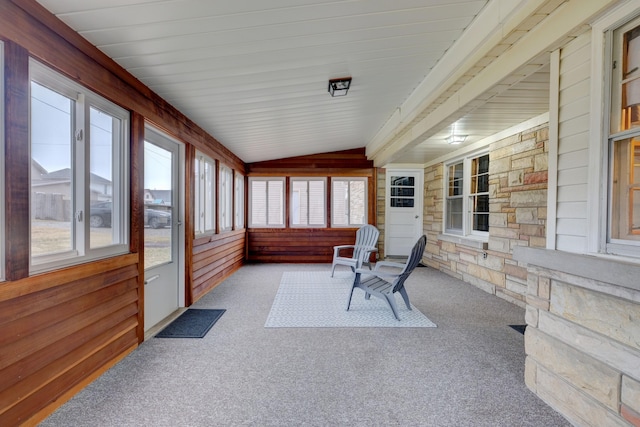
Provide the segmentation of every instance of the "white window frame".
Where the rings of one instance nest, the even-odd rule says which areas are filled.
[[[616,96],[612,96],[613,80],[613,71],[610,66],[614,57],[613,40],[613,32],[637,19],[640,13],[637,3],[632,3],[619,7],[592,24],[591,52],[592,59],[590,92],[591,96],[590,113],[592,118],[589,133],[589,169],[600,173],[589,174],[587,186],[588,190],[588,226],[586,252],[595,254],[599,253],[636,258],[640,257],[640,242],[628,240],[610,239],[610,213],[612,189],[610,177],[611,161],[611,144],[615,141],[638,134],[638,127],[617,133],[611,130],[611,122],[618,113],[612,113],[612,106]]]
[[[236,171],[234,171],[234,229],[241,229],[245,227],[244,220],[245,193],[244,190],[245,186],[244,184],[245,180],[243,175]]]
[[[30,271],[34,273],[50,270],[129,252],[128,238],[129,234],[129,137],[130,117],[129,112],[35,60],[29,59],[30,80],[66,96],[76,100],[75,123],[76,141],[76,149],[72,159],[76,177],[85,177],[74,179],[73,204],[74,214],[72,230],[73,249],[69,251],[38,256],[30,256]],[[90,248],[89,213],[89,173],[90,169],[89,150],[90,140],[89,111],[91,107],[103,111],[120,120],[119,141],[113,148],[113,168],[114,172],[112,225],[114,235],[118,243],[96,248]]]
[[[368,223],[368,218],[369,214],[368,209],[369,206],[368,201],[368,177],[333,177],[331,180],[331,227],[336,228],[347,228],[360,227]],[[335,195],[333,189],[334,183],[344,181],[349,182],[360,181],[364,182],[364,208],[363,223],[351,223],[351,214],[347,214],[347,224],[336,224],[335,221],[336,216],[335,207]],[[351,207],[351,199],[350,190],[347,191],[347,204],[349,210]],[[346,188],[350,188],[349,184]]]
[[[445,172],[443,194],[443,221],[442,226],[445,234],[475,238],[487,242],[490,235],[488,231],[479,231],[473,229],[473,214],[471,204],[472,197],[475,193],[471,193],[471,172],[473,160],[489,154],[487,149],[482,151],[474,152],[447,162],[444,165]],[[462,187],[463,191],[461,196],[462,200],[462,229],[447,228],[447,201],[450,197],[448,195],[450,166],[463,163],[463,172]],[[483,194],[489,192],[477,193]]]
[[[285,228],[286,204],[286,177],[249,177],[249,228]],[[280,222],[274,223],[269,223],[268,206],[267,209],[267,219],[266,223],[258,223],[254,222],[253,213],[253,200],[254,196],[253,183],[256,182],[265,182],[267,187],[267,194],[265,195],[265,199],[268,203],[269,197],[268,191],[269,182],[281,182],[282,186],[282,191],[280,197],[281,198],[280,205],[280,210],[282,217]]]
[[[216,230],[216,196],[215,192],[216,184],[216,164],[214,159],[197,150],[196,155],[194,169],[194,173],[198,174],[194,187],[194,234],[197,236],[215,234]],[[210,167],[212,183],[210,185],[210,192],[207,187],[205,172],[207,164]],[[209,221],[209,226],[206,225]]]
[[[218,199],[219,213],[219,231],[222,232],[232,230],[233,226],[233,173],[232,169],[225,165],[220,164],[219,169],[219,195]]]
[[[290,190],[289,199],[290,211],[289,220],[291,228],[326,228],[326,211],[327,179],[323,177],[290,177]],[[295,198],[296,200],[293,182],[307,182],[307,207],[309,208],[307,212],[306,224],[294,224],[294,218],[296,215],[295,210],[298,206],[294,202]],[[322,221],[318,223],[309,223],[310,219],[311,209],[310,209],[313,205],[310,199],[311,195],[308,190],[310,182],[322,182],[322,194],[321,207]]]

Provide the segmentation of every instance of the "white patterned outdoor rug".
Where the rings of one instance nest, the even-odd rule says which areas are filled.
[[[354,289],[350,310],[345,310],[354,275],[350,272],[336,272],[332,279],[329,271],[297,271],[284,273],[265,326],[269,328],[300,327],[436,327],[436,325],[412,305],[412,310],[408,310],[400,295],[396,293],[396,299],[400,321],[395,319],[391,310],[384,300],[372,296],[368,301],[361,289]]]

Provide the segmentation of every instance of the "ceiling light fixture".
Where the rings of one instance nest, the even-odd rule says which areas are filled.
[[[463,143],[466,139],[468,135],[452,135],[445,139],[446,140],[448,144],[455,145]]]
[[[346,77],[342,78],[333,79],[329,80],[328,91],[332,97],[345,96],[349,90],[352,78],[350,77]]]
[[[468,135],[461,135],[457,133],[458,127],[458,122],[454,122],[451,127],[451,132],[450,136],[446,138],[447,143],[453,145],[457,145],[462,143],[466,140],[467,136]]]

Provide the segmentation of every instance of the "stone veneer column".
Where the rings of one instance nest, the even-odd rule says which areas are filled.
[[[528,387],[549,404],[579,426],[640,426],[640,285],[637,280],[640,275],[640,266],[593,257],[539,249],[522,248],[515,251],[514,257],[528,263],[528,288],[526,314],[527,329],[525,335],[525,381]]]

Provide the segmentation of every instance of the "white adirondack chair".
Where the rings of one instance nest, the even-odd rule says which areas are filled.
[[[364,265],[370,266],[369,259],[371,253],[377,251],[377,242],[379,235],[379,231],[375,226],[367,224],[361,227],[356,233],[356,239],[354,245],[344,245],[334,246],[334,252],[333,257],[331,277],[333,277],[335,269],[337,265],[342,265],[349,266],[353,272]],[[353,249],[351,257],[342,256],[348,249]]]
[[[408,295],[404,286],[405,281],[421,260],[426,246],[426,236],[423,235],[416,243],[412,249],[411,253],[405,264],[398,263],[394,262],[382,261],[376,263],[374,270],[370,271],[362,269],[357,269],[347,305],[347,312],[349,309],[354,288],[359,288],[365,290],[365,298],[368,299],[373,295],[386,301],[392,311],[395,318],[400,321],[398,314],[394,293],[399,292],[409,310],[411,309]],[[385,270],[381,270],[382,267],[395,267],[399,269],[395,272]]]

